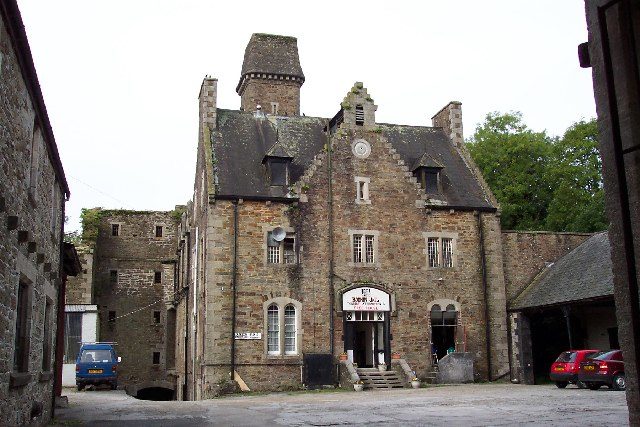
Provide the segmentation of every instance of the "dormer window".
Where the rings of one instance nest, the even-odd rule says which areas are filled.
[[[289,165],[290,161],[285,159],[269,159],[267,163],[269,170],[270,185],[275,186],[284,186],[288,185],[289,181]]]
[[[267,152],[263,159],[263,163],[266,167],[270,186],[288,186],[290,182],[290,167],[293,157],[289,154],[285,148],[280,142],[276,142]]]
[[[434,168],[421,168],[417,177],[422,187],[426,193],[431,194],[440,193],[440,169]]]
[[[413,169],[413,174],[417,179],[418,182],[427,194],[437,194],[442,193],[441,176],[441,172],[443,168],[442,164],[425,153],[414,165]]]
[[[356,105],[355,110],[355,121],[356,125],[360,126],[364,125],[365,118],[364,115],[364,110],[362,105]]]

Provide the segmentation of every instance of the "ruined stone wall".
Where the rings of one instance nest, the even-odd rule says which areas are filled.
[[[0,281],[0,377],[0,423],[7,425],[22,425],[32,421],[38,424],[46,424],[50,417],[53,383],[53,371],[56,328],[57,296],[61,275],[60,248],[64,198],[41,128],[44,118],[37,115],[19,64],[13,42],[8,33],[7,22],[0,20],[0,122]],[[14,366],[17,295],[21,282],[25,287],[28,297],[27,307],[28,319],[26,327],[28,348],[26,372],[18,373]],[[45,352],[45,342],[49,343],[49,351]],[[45,329],[45,318],[49,323]]]
[[[69,277],[66,285],[65,300],[65,304],[69,305],[76,304],[93,304],[93,249],[85,246],[79,246],[77,250],[80,260],[82,269],[78,275],[73,277]]]
[[[123,359],[119,367],[119,386],[136,386],[153,381],[163,381],[167,379],[166,353],[175,349],[167,349],[168,334],[166,329],[167,309],[172,307],[174,288],[174,264],[177,241],[177,226],[171,212],[104,211],[101,215],[98,232],[94,265],[95,300],[99,310],[100,340],[117,342],[116,352]],[[118,236],[112,236],[112,224],[119,224]],[[162,237],[156,237],[156,226],[163,226]],[[159,353],[159,363],[153,363],[154,351]],[[156,283],[156,273],[160,274],[160,283]],[[156,317],[154,312],[160,312],[160,319]]]
[[[279,103],[277,115],[285,116],[300,115],[300,83],[286,80],[260,79],[255,78],[249,81],[246,85],[241,97],[241,108],[245,111],[255,111],[257,105],[261,105],[263,113],[272,114],[271,102]]]
[[[525,232],[515,231],[503,231],[502,236],[502,247],[507,301],[510,301],[522,292],[541,270],[549,263],[553,263],[585,241],[592,234],[584,233]]]

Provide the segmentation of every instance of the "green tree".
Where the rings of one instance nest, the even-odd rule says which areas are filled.
[[[472,156],[502,207],[502,225],[505,229],[528,230],[538,230],[544,228],[547,215],[547,209],[553,193],[548,177],[549,165],[553,152],[552,139],[543,132],[534,132],[523,123],[521,112],[512,112],[504,114],[494,112],[488,114],[484,122],[477,127],[473,136],[467,142]]]
[[[523,123],[521,114],[517,112],[503,114],[495,112],[487,115],[485,121],[477,127],[475,133],[467,142],[471,154],[502,207],[502,225],[504,229],[594,232],[606,229],[607,225],[604,209],[604,194],[602,186],[601,162],[597,146],[597,128],[595,120],[575,122],[561,138],[551,138],[544,132],[534,132]]]
[[[548,208],[546,223],[548,229],[558,231],[571,231],[594,232],[606,229],[608,224],[604,209],[604,197],[601,160],[598,149],[596,120],[587,121],[581,120],[569,127],[561,139],[554,144],[554,161],[550,170],[550,176],[554,189],[553,196]]]

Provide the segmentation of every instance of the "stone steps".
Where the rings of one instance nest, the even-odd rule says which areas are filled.
[[[396,371],[380,371],[376,368],[357,368],[357,372],[361,380],[363,381],[365,389],[383,389],[404,388],[405,386],[405,382]]]

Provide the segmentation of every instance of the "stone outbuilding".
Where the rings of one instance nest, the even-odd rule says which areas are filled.
[[[613,292],[613,278],[610,247],[607,232],[601,232],[590,237],[570,252],[554,262],[549,262],[529,284],[507,305],[510,315],[515,353],[513,364],[513,378],[528,384],[547,380],[549,367],[561,352],[570,349],[619,349],[618,330]]]

